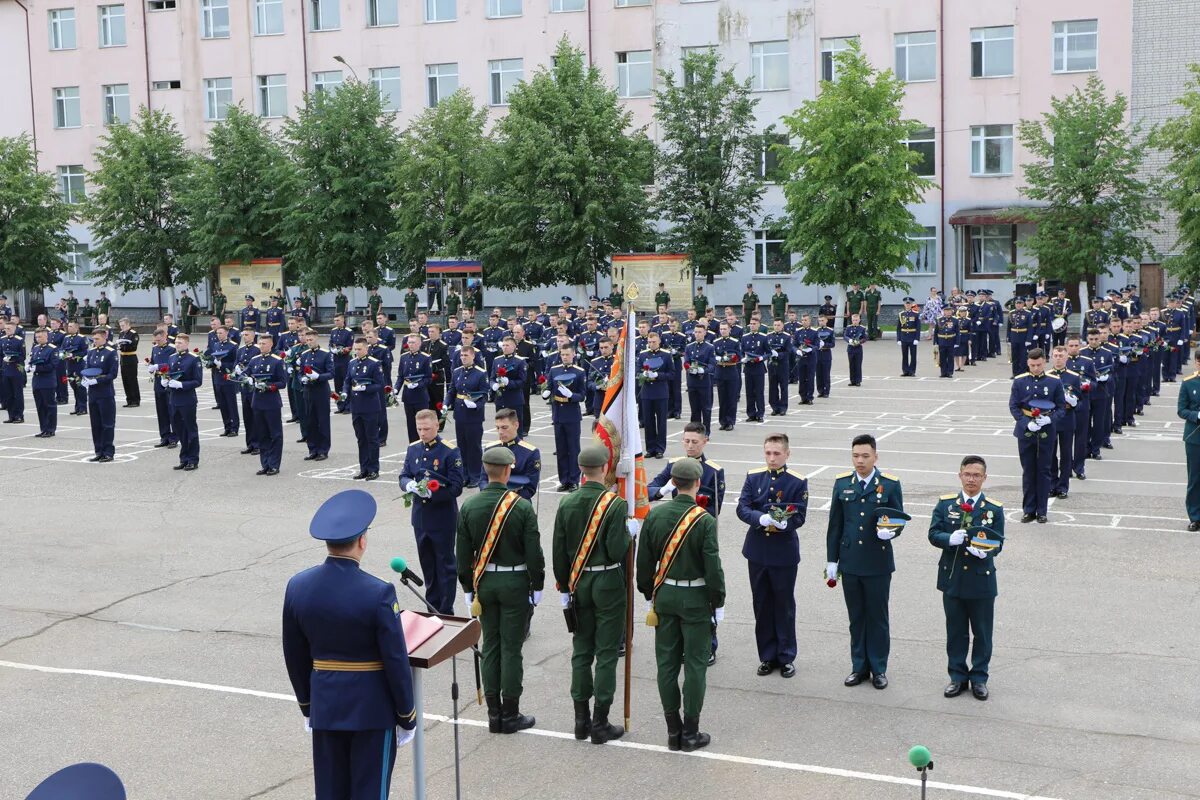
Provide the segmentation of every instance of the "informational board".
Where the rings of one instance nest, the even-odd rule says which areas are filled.
[[[247,294],[255,297],[255,307],[266,310],[270,305],[270,299],[277,289],[286,296],[286,288],[283,275],[282,259],[278,258],[253,259],[249,264],[237,263],[222,264],[219,268],[219,284],[228,298],[229,308],[235,310],[241,308],[243,299]]]
[[[659,290],[658,283],[664,283],[663,288],[670,294],[672,308],[685,308],[689,306],[693,292],[690,260],[687,254],[614,254],[612,258],[612,283],[624,292],[627,303],[631,299],[628,287],[635,284],[638,297],[633,300],[635,307],[643,311],[654,311],[654,296]]]
[[[480,260],[466,259],[431,259],[426,260],[426,309],[431,313],[443,313],[445,299],[450,289],[454,288],[461,298],[466,298],[469,291],[475,293],[477,307],[482,308],[482,266]]]

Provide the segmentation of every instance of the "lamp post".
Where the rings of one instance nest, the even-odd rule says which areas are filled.
[[[354,68],[340,55],[335,55],[333,59],[347,68],[351,73],[355,80],[361,82]]]

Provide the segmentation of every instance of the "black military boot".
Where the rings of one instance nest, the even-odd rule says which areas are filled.
[[[608,720],[610,706],[602,706],[597,703],[591,725],[591,743],[596,744],[603,744],[610,740],[620,739],[624,733],[624,727],[610,724]]]
[[[681,748],[681,737],[683,725],[679,712],[665,712],[665,718],[667,727],[668,739],[667,746],[670,751],[679,751]]]
[[[591,721],[588,701],[574,701],[574,718],[575,722],[574,731],[574,735],[577,740],[583,740],[587,739],[591,728]]]
[[[500,725],[502,734],[511,734],[534,726],[536,719],[532,716],[522,715],[519,710],[519,698],[512,698],[504,697],[501,704],[501,718]]]
[[[500,698],[496,695],[485,695],[488,712],[488,728],[490,733],[501,733],[501,723]]]
[[[708,745],[711,741],[709,734],[699,732],[699,718],[685,718],[683,724],[683,730],[680,741],[681,748],[685,752],[690,752]]]

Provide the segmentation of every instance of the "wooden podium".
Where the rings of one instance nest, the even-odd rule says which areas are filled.
[[[420,616],[438,619],[443,623],[443,627],[420,645],[409,652],[409,661],[412,669],[414,700],[417,721],[413,743],[413,775],[415,800],[426,800],[423,716],[424,710],[424,672],[450,659],[459,653],[469,649],[479,641],[481,630],[479,621],[475,619],[413,611]]]

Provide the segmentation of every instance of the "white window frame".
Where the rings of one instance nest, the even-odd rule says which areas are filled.
[[[86,174],[82,165],[61,165],[57,167],[58,186],[60,195],[64,201],[70,204],[77,204],[86,199]]]
[[[1003,177],[1012,175],[1014,167],[1014,125],[980,125],[971,127],[971,177]],[[988,171],[987,166],[988,145],[992,143],[999,143],[1001,167],[995,171]],[[1007,170],[1004,163],[1007,148]],[[1002,130],[1007,128],[1007,134]]]
[[[694,81],[695,76],[688,72],[683,70],[683,63],[687,55],[712,52],[716,49],[715,45],[699,45],[695,46],[684,46],[680,48],[680,60],[682,81],[685,86],[691,85]],[[695,0],[707,2],[709,0]]]
[[[211,122],[224,120],[227,115],[228,107],[233,105],[233,89],[231,77],[203,79],[205,106],[205,120]]]
[[[229,0],[200,0],[201,26],[200,34],[202,39],[230,39],[230,19]]]
[[[614,6],[617,8],[642,7],[651,5],[651,0],[615,0]]]
[[[1015,273],[1013,253],[1017,239],[1016,226],[1011,224],[993,224],[991,225],[969,225],[964,232],[964,242],[970,250],[969,267],[965,277],[1007,276]],[[984,264],[985,244],[990,241],[1003,241],[1005,245],[1005,265],[1002,271],[989,271],[982,268]]]
[[[652,50],[640,50],[616,52],[617,92],[620,98],[639,98],[652,96],[654,76]],[[646,72],[645,76],[640,75],[643,65]],[[635,87],[634,77],[640,78]]]
[[[487,0],[487,18],[492,19],[498,19],[519,17],[523,15],[523,0]],[[513,10],[514,6],[516,10],[514,14]]]
[[[789,145],[790,141],[788,134],[776,131],[769,133],[764,132],[756,135],[758,142],[758,158],[757,173],[759,178],[765,182],[771,184],[777,183],[773,178],[772,172],[780,169],[779,163],[780,157],[777,153],[773,153],[770,149],[775,144]],[[773,158],[775,162],[773,166],[769,163]]]
[[[915,166],[910,168],[917,174],[926,177],[932,177],[936,175],[937,169],[937,149],[936,130],[933,126],[916,130],[901,142],[909,149],[920,152],[914,145],[923,145],[930,144],[934,147],[930,160],[932,171],[925,173],[918,172]]]
[[[937,31],[915,31],[906,33],[899,33],[894,35],[895,65],[895,73],[897,78],[907,83],[932,82],[937,79]],[[912,64],[914,55],[930,55],[928,76],[912,77]]]
[[[283,0],[254,0],[254,36],[276,36],[285,34],[285,18]]]
[[[427,94],[426,101],[428,107],[434,107],[452,95],[459,88],[459,71],[457,62],[446,62],[448,63],[426,64],[426,86]],[[453,78],[453,89],[444,93],[443,81],[448,81]]]
[[[112,84],[102,86],[103,112],[104,125],[127,124],[131,118],[129,84]]]
[[[551,13],[566,13],[581,12],[586,10],[586,0],[551,0],[550,7]]]
[[[489,60],[488,62],[489,72],[489,100],[491,106],[507,106],[509,94],[514,86],[523,80],[523,58]],[[510,79],[514,74],[518,76],[514,81]],[[506,77],[512,81],[506,86]],[[514,63],[517,67],[513,68]]]
[[[287,74],[266,74],[257,76],[256,82],[259,116],[266,119],[286,117],[288,111],[287,90]]]
[[[820,80],[835,81],[837,76],[835,55],[850,48],[851,43],[858,40],[859,36],[849,36],[847,37],[827,37],[820,40],[821,51],[820,66]]]
[[[50,9],[47,13],[50,42],[51,51],[66,50],[73,50],[77,48],[77,26],[75,8],[60,8],[58,9]]]
[[[340,70],[328,70],[313,73],[313,91],[334,93],[340,89],[344,83],[344,73]]]
[[[367,0],[366,4],[367,10],[367,27],[371,28],[388,27],[394,27],[399,25],[400,15],[399,0]]]
[[[457,0],[425,0],[424,4],[425,22],[431,24],[457,21]],[[449,11],[449,16],[442,16],[447,10]]]
[[[176,0],[148,0],[148,10],[151,12],[158,12],[172,10],[176,10]]]
[[[750,43],[751,57],[751,91],[783,91],[789,88],[789,48],[787,40],[772,40]],[[782,86],[774,83],[768,84],[768,75],[778,71],[779,65],[774,62],[782,59]]]
[[[82,127],[79,86],[70,86],[68,87],[57,87],[53,89],[55,117],[54,129],[72,129]]]
[[[374,68],[370,69],[369,80],[378,93],[382,104],[383,110],[388,111],[399,111],[401,107],[401,91],[402,87],[400,67],[393,66]]]
[[[937,230],[936,226],[925,226],[923,235],[908,237],[913,248],[909,255],[909,266],[893,271],[894,275],[936,275],[938,270]]]
[[[754,261],[754,276],[785,275],[791,273],[791,255],[786,249],[786,237],[781,230],[755,229],[753,233]],[[771,272],[768,263],[769,255],[773,245],[777,245],[785,260],[786,269],[782,271]]]
[[[992,26],[971,29],[971,78],[976,79],[1003,78],[1014,76],[1016,67],[1015,54],[1015,26]],[[988,56],[989,46],[995,47],[1007,42],[1010,68],[1008,72],[990,72],[988,68],[989,60]],[[980,66],[979,74],[975,75],[975,55],[976,45],[978,45]],[[995,60],[997,56],[993,55],[991,61]]]
[[[91,271],[90,244],[75,241],[72,246],[63,256],[63,260],[69,265],[69,269],[64,273],[64,283],[80,284],[89,282],[88,275]]]
[[[98,6],[99,46],[103,48],[122,47],[127,45],[127,33],[125,7],[122,3]]]
[[[309,4],[309,19],[310,31],[315,32],[335,30],[340,30],[340,13],[339,0],[306,0]]]
[[[1061,74],[1097,71],[1099,58],[1099,36],[1097,19],[1082,19],[1078,20],[1054,21],[1052,27],[1053,34],[1052,45],[1052,71],[1056,74]],[[1080,48],[1080,40],[1091,39],[1092,62],[1090,67],[1069,67],[1072,56],[1073,42],[1075,48]],[[1077,27],[1090,27],[1090,30],[1072,30],[1072,26]],[[1087,53],[1085,44],[1082,52]]]

